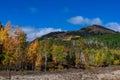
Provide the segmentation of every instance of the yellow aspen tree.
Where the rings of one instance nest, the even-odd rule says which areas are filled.
[[[39,45],[39,41],[37,40],[36,39],[33,43],[32,42],[28,48],[28,52],[27,53],[28,59],[30,62],[31,64],[32,62],[32,70],[36,69],[35,68],[35,64],[37,67],[38,63],[39,59],[40,61],[40,56],[38,52]],[[37,62],[37,60],[38,60],[38,61]]]
[[[4,40],[10,36],[12,35],[12,31],[10,22],[8,22],[5,27],[6,28],[1,28],[0,33],[0,44],[3,44]]]
[[[57,63],[65,62],[65,60],[67,55],[66,51],[67,53],[67,48],[66,50],[65,46],[61,46],[53,45],[52,56],[53,56],[53,60],[55,63],[59,62]]]
[[[14,64],[14,56],[13,56],[15,52],[15,48],[14,39],[13,41],[12,37],[7,38],[4,42],[4,46],[5,56],[4,55],[5,59],[3,60],[3,64],[7,66],[10,66]]]
[[[10,21],[9,24],[8,22],[3,30],[5,31],[3,31],[4,33],[4,37],[3,41],[4,39],[3,44],[5,55],[4,54],[5,59],[3,60],[3,64],[7,66],[8,67],[14,63],[13,55],[15,50],[14,40],[12,35],[12,31]]]
[[[14,36],[16,47],[15,55],[14,55],[16,62],[16,68],[21,69],[19,70],[23,70],[23,65],[24,67],[23,63],[24,65],[26,58],[25,50],[25,47],[26,43],[25,45],[26,41],[26,35],[22,30],[21,28],[17,27],[16,28],[14,32]]]

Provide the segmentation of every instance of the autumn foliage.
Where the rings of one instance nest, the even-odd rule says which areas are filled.
[[[49,70],[75,68],[82,68],[95,67],[102,66],[100,67],[111,65],[120,65],[120,51],[117,46],[117,48],[111,48],[111,46],[107,46],[109,44],[105,43],[107,45],[103,45],[103,43],[98,40],[84,38],[79,36],[68,36],[70,37],[69,41],[67,38],[66,40],[52,39],[47,38],[45,39],[37,39],[31,42],[27,42],[26,39],[26,35],[20,27],[15,27],[17,28],[13,29],[9,21],[5,26],[6,27],[1,27],[0,25],[0,69],[3,70],[18,70],[16,71],[23,70],[42,70],[44,71]]]

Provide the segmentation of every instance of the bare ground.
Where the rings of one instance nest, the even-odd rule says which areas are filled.
[[[22,72],[16,72],[12,71],[9,73],[9,70],[8,72],[6,71],[0,71],[0,80],[120,80],[120,66],[110,66],[108,67],[99,67],[91,69],[84,69],[86,70],[78,69],[71,69],[59,71],[45,72],[26,71]],[[11,77],[9,76],[10,75],[11,75]],[[10,77],[11,79],[9,79]]]

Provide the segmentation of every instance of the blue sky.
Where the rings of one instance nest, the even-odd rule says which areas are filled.
[[[0,0],[0,21],[4,24],[5,24],[9,21],[11,21],[11,24],[14,25],[19,25],[28,35],[28,40],[32,40],[37,37],[39,37],[50,32],[56,31],[69,30],[78,30],[82,27],[86,26],[87,25],[97,24],[102,25],[115,30],[120,31],[120,0]]]

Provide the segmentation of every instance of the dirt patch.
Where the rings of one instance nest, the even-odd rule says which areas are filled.
[[[31,71],[27,71],[19,72],[11,71],[10,73],[6,71],[1,71],[0,74],[0,80],[7,80],[9,77],[10,75],[11,80],[120,80],[120,66],[110,66],[108,67],[100,67],[89,69],[84,69],[86,70],[80,69],[74,69],[60,70],[49,72],[45,72]]]

